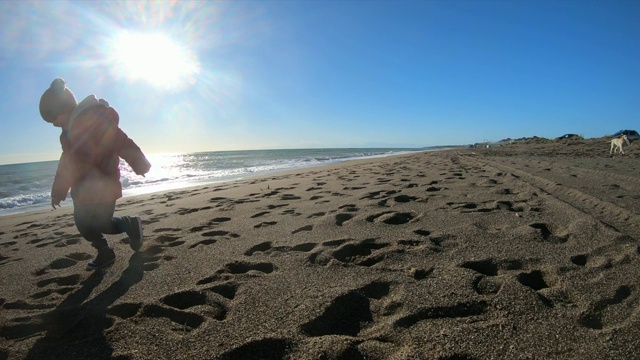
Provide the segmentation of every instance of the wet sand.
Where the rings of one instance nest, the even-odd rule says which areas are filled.
[[[640,143],[625,147],[626,156],[609,157],[609,145],[601,140],[571,142],[533,142],[486,149],[460,149],[363,160],[224,183],[121,199],[116,214],[142,216],[146,240],[140,253],[130,250],[126,235],[108,236],[118,256],[115,264],[106,271],[88,272],[83,269],[95,252],[74,227],[71,208],[0,217],[0,359],[45,358],[189,359],[463,359],[552,358],[565,359],[640,358]]]

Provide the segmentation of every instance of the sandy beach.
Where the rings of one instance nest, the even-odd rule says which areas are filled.
[[[85,265],[95,254],[89,243],[80,237],[74,225],[71,208],[0,217],[0,359],[500,359],[532,358],[567,359],[640,358],[640,148],[637,142],[625,148],[626,155],[610,157],[608,144],[601,139],[559,142],[533,142],[486,149],[458,149],[363,160],[181,190],[120,199],[116,214],[142,216],[146,238],[141,252],[133,253],[124,234],[108,237],[117,254],[116,264],[104,271],[85,272]]]

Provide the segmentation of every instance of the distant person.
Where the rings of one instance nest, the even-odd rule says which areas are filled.
[[[103,234],[115,234],[126,233],[130,240],[130,247],[137,252],[142,245],[143,231],[140,217],[114,217],[116,199],[122,197],[122,187],[120,181],[119,159],[123,158],[139,176],[146,174],[151,166],[138,146],[118,127],[119,115],[105,100],[89,95],[78,104],[72,92],[61,78],[56,78],[42,95],[39,106],[40,114],[44,120],[63,130],[60,136],[62,151],[51,192],[51,204],[54,210],[65,199],[70,188],[74,209],[74,221],[81,235],[97,249],[97,256],[87,264],[87,270],[94,270],[111,265],[115,260],[115,253]]]

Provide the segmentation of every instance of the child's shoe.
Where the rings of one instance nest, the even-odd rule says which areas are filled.
[[[133,250],[137,252],[142,246],[143,232],[141,219],[138,217],[126,217],[128,224],[128,229],[126,232],[129,238],[130,242],[130,246]]]
[[[95,259],[89,262],[86,267],[86,270],[91,271],[98,269],[107,267],[113,264],[115,260],[115,253],[113,249],[107,246],[106,246],[98,250],[98,254]]]

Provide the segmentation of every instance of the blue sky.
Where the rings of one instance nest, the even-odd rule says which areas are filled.
[[[54,77],[63,77],[79,101],[91,93],[107,100],[120,114],[120,126],[146,153],[249,149],[334,147],[415,147],[470,143],[531,136],[553,138],[570,132],[596,138],[623,129],[640,129],[640,1],[363,1],[282,1],[184,2],[11,1],[0,1],[0,60],[2,127],[0,134],[0,164],[57,159],[60,155],[59,130],[42,121],[38,111],[39,98]]]

